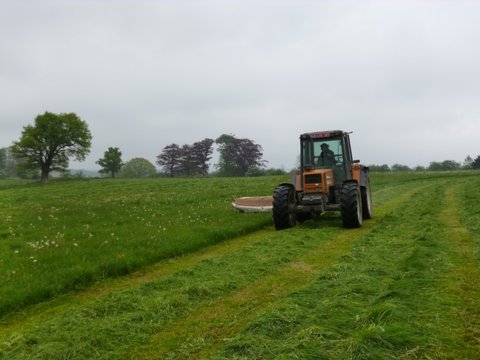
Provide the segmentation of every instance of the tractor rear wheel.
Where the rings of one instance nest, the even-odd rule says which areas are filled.
[[[275,190],[273,196],[273,216],[275,227],[278,230],[286,229],[295,226],[296,222],[296,218],[294,208],[296,204],[295,197],[295,191],[290,187],[286,185],[279,185]]]
[[[360,188],[357,183],[353,182],[348,182],[343,185],[341,190],[340,197],[340,206],[343,225],[346,228],[357,228],[362,226],[362,201],[361,192]]]
[[[363,219],[371,219],[373,215],[371,197],[371,192],[370,183],[369,179],[367,179],[366,186],[362,187],[361,187],[362,209],[362,213]]]

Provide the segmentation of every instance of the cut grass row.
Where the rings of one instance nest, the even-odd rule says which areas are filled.
[[[258,359],[262,358],[349,359],[421,358],[436,359],[472,359],[480,357],[479,320],[478,314],[479,302],[478,250],[468,232],[457,222],[453,228],[446,223],[458,216],[459,211],[444,183],[416,195],[411,202],[384,217],[374,229],[357,241],[351,253],[329,269],[323,272],[310,284],[278,301],[277,305],[261,314],[240,333],[221,347],[214,358]],[[467,311],[470,316],[460,316]],[[455,234],[458,229],[463,235]]]
[[[111,358],[306,358],[477,358],[479,345],[478,242],[479,210],[479,181],[476,176],[447,176],[435,180],[413,179],[402,181],[392,178],[377,186],[374,195],[376,210],[375,219],[359,230],[347,231],[341,229],[338,216],[328,216],[284,232],[275,232],[271,229],[219,245],[215,248],[158,265],[144,273],[111,282],[54,301],[51,307],[48,303],[4,319],[0,332],[0,358],[10,359]]]
[[[255,320],[257,315],[278,302],[278,298],[286,295],[312,280],[318,272],[335,264],[339,259],[350,251],[354,243],[360,238],[372,230],[375,225],[375,221],[367,222],[363,228],[349,231],[342,231],[337,228],[335,232],[327,233],[324,227],[327,219],[322,219],[323,231],[319,233],[315,232],[311,237],[307,237],[301,229],[293,230],[285,237],[289,242],[300,237],[315,247],[302,255],[282,266],[278,267],[275,271],[232,293],[227,296],[196,309],[193,314],[175,322],[173,326],[166,327],[150,339],[148,343],[141,347],[135,349],[125,357],[152,358],[209,358],[223,345],[235,337],[238,332]],[[412,195],[414,191],[403,193],[390,199],[388,205],[384,204],[378,212],[385,213],[402,203]],[[283,237],[277,237],[277,241],[283,242]],[[331,225],[335,226],[333,220],[339,220],[332,217]],[[248,354],[245,358],[252,358],[253,354]],[[227,354],[222,354],[222,358]]]

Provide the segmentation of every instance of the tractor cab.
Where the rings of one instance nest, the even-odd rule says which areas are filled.
[[[335,130],[301,134],[300,138],[301,148],[301,165],[297,173],[296,186],[296,191],[308,194],[320,192],[328,195],[329,203],[337,203],[336,199],[338,198],[340,190],[344,181],[352,178],[352,167],[353,163],[349,137],[348,133],[339,130]]]

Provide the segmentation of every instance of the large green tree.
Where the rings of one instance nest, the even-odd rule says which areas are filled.
[[[118,172],[119,172],[123,165],[122,158],[121,160],[122,153],[118,147],[109,147],[107,151],[104,152],[104,157],[95,162],[103,168],[98,172],[106,174],[110,174],[113,179]]]
[[[209,166],[209,162],[212,157],[214,139],[206,138],[203,141],[195,142],[192,146],[192,150],[197,173],[204,176],[208,174]]]
[[[175,143],[173,143],[164,147],[161,154],[157,156],[156,163],[161,166],[164,171],[168,176],[173,177],[177,175],[177,174],[181,172],[183,154],[182,147]]]
[[[82,120],[74,113],[63,113],[57,114],[46,111],[43,115],[38,115],[35,119],[34,125],[28,125],[24,127],[20,139],[12,145],[11,149],[14,155],[25,160],[22,164],[25,168],[34,169],[39,169],[41,173],[41,181],[48,181],[51,170],[64,171],[68,169],[69,160],[70,156],[79,161],[83,161],[90,151],[92,137],[86,122]]]
[[[228,134],[223,134],[214,141],[218,145],[219,158],[219,162],[215,165],[220,175],[225,176],[235,176],[237,172],[235,162],[235,156],[234,152],[235,142],[236,139],[234,135]]]

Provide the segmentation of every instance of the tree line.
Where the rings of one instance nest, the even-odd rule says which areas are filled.
[[[68,170],[69,159],[73,158],[82,162],[90,152],[92,136],[86,122],[82,120],[74,113],[67,113],[55,114],[48,111],[35,118],[34,124],[24,126],[19,140],[13,143],[12,147],[0,149],[0,177],[12,177],[16,176],[32,178],[38,176],[44,181],[48,181],[50,174],[54,171],[65,174]],[[216,174],[222,176],[245,176],[249,174],[261,175],[267,162],[263,159],[262,147],[251,140],[244,138],[240,139],[230,134],[223,134],[215,140],[208,138],[191,144],[178,145],[174,143],[166,146],[156,158],[156,164],[160,166],[166,176],[172,177],[179,176],[206,176],[209,172],[210,162],[212,158],[214,144],[218,145],[219,157],[219,162],[216,166]],[[142,158],[134,158],[124,164],[122,157],[122,153],[118,147],[109,147],[105,152],[103,157],[95,162],[102,168],[99,172],[108,176],[115,177],[119,174],[125,177],[141,177],[152,176],[157,173],[155,166],[147,160]]]
[[[414,171],[448,171],[463,170],[480,169],[480,155],[474,159],[468,155],[464,160],[463,164],[452,160],[445,160],[440,162],[436,161],[431,161],[428,167],[421,166],[417,166],[412,168],[406,165],[399,164],[395,164],[390,167],[386,164],[380,165],[368,165],[370,171],[375,172],[391,172]]]
[[[49,111],[35,117],[34,124],[24,126],[19,140],[10,147],[0,149],[0,177],[22,177],[29,178],[40,177],[42,181],[47,181],[53,170],[62,174],[68,173],[69,158],[83,161],[90,152],[92,136],[87,124],[74,113],[53,114]],[[283,169],[265,169],[267,161],[263,160],[263,148],[248,138],[239,138],[231,134],[223,134],[214,140],[209,138],[190,144],[179,145],[172,143],[164,147],[155,162],[162,170],[162,174],[169,177],[188,176],[205,176],[210,173],[210,162],[212,158],[214,143],[217,147],[219,158],[214,174],[220,176],[253,176],[286,174]],[[158,175],[155,165],[143,158],[136,158],[124,163],[119,147],[109,147],[102,157],[95,162],[101,167],[100,173],[113,177],[120,175],[124,177],[145,177]],[[463,164],[450,160],[430,163],[428,167],[419,166],[412,168],[402,164],[386,165],[369,165],[372,172],[407,171],[448,171],[464,169],[480,169],[480,155],[473,159],[468,155]]]
[[[198,175],[203,176],[207,175],[209,170],[209,163],[212,157],[214,140],[206,137],[204,140],[196,142],[193,144],[185,144],[181,146],[175,143],[170,144],[163,148],[162,152],[157,156],[156,163],[162,168],[164,173],[170,177],[181,176],[194,176]]]
[[[207,138],[191,145],[187,144],[180,146],[174,143],[167,145],[157,157],[156,163],[162,168],[164,173],[171,177],[178,176],[194,176],[199,175],[204,176],[209,173],[209,163],[212,158],[213,148],[214,143],[217,145],[219,154],[219,161],[216,165],[216,174],[220,176],[246,176],[250,171],[264,167],[267,162],[262,159],[263,154],[261,145],[257,144],[252,140],[245,138],[238,138],[230,134],[223,134],[215,140]]]
[[[209,174],[210,166],[210,162],[212,158],[214,144],[218,145],[219,161],[216,165],[216,175],[221,176],[245,176],[252,174],[260,175],[261,171],[260,169],[266,165],[266,161],[262,159],[262,147],[251,140],[246,138],[237,139],[234,135],[228,134],[223,134],[215,140],[208,138],[189,144],[180,145],[172,143],[164,147],[161,152],[156,158],[156,163],[162,170],[164,175],[171,177],[178,177],[205,176]],[[104,153],[104,157],[98,160],[97,164],[103,168],[99,171],[114,177],[118,172],[123,171],[124,164],[121,159],[121,151],[117,148],[110,148]]]

